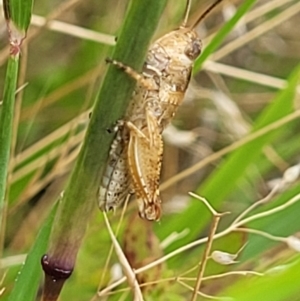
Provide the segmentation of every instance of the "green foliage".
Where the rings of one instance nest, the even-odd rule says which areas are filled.
[[[33,6],[33,0],[4,0],[5,13],[6,19],[7,19],[13,23],[16,27],[18,29],[25,33],[26,33],[30,23],[32,10]]]
[[[269,301],[296,300],[295,301],[299,298],[299,288],[297,285],[297,280],[300,275],[300,261],[298,256],[290,263],[283,264],[269,271],[262,277],[256,278],[244,279],[240,281],[234,286],[224,292],[237,300],[244,301],[248,301],[256,299],[260,299],[263,295],[264,300]]]
[[[8,167],[9,163],[11,146],[12,134],[13,119],[14,111],[14,104],[16,87],[18,74],[18,69],[19,61],[11,58],[8,63],[3,97],[3,104],[0,113],[0,178],[0,215],[2,216],[3,209],[6,190]],[[0,225],[2,222],[2,217],[0,220]]]
[[[46,251],[55,214],[57,209],[57,205],[55,205],[44,224],[42,228],[37,236],[34,244],[28,254],[24,264],[18,274],[15,284],[11,293],[9,296],[8,301],[24,301],[24,295],[27,301],[35,300],[38,288],[40,284],[42,273],[39,260],[36,260],[46,253]]]
[[[15,96],[17,84],[19,68],[19,52],[22,41],[25,37],[30,22],[32,10],[33,2],[32,0],[3,0],[3,7],[7,24],[7,28],[9,35],[9,43],[11,47],[10,53],[11,55],[8,61],[4,87],[3,100],[3,105],[0,109],[0,230],[3,225],[3,212],[5,209],[5,203],[4,198],[5,198],[11,148],[12,146],[13,123],[15,100]],[[21,33],[17,31],[21,29]]]

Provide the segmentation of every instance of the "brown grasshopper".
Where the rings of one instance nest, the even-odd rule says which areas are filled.
[[[191,0],[187,0],[187,4],[183,23],[179,28],[161,37],[151,45],[141,74],[120,62],[107,60],[134,78],[137,82],[130,104],[123,121],[119,124],[116,137],[112,145],[106,169],[99,192],[99,205],[102,210],[107,211],[116,207],[132,191],[137,194],[140,216],[149,220],[159,220],[161,212],[161,202],[159,194],[159,183],[163,150],[162,133],[164,129],[174,116],[178,107],[182,102],[189,83],[194,62],[201,52],[202,46],[200,38],[195,31],[196,27],[216,5],[223,0],[218,0],[206,10],[192,27],[187,27],[187,21],[191,5]]]

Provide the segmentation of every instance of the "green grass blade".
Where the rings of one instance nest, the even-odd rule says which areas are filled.
[[[8,62],[7,70],[4,89],[3,102],[2,107],[0,113],[0,226],[2,223],[4,202],[5,198],[7,181],[7,177],[10,155],[13,122],[15,94],[17,82],[19,65],[19,60],[14,58],[10,58]]]
[[[13,123],[14,111],[15,95],[17,83],[19,67],[19,61],[20,49],[22,42],[25,37],[30,22],[33,0],[5,0],[3,3],[4,11],[9,35],[10,49],[10,57],[8,63],[4,87],[3,104],[0,114],[0,224],[2,227],[3,217],[3,211],[5,204],[5,199],[7,179],[8,170],[12,137]]]
[[[50,213],[41,230],[37,237],[33,246],[31,250],[28,254],[24,264],[16,281],[12,291],[7,301],[24,301],[26,298],[26,301],[31,301],[35,300],[37,291],[41,280],[42,272],[40,266],[40,260],[41,256],[45,253],[47,247],[52,225],[57,208],[57,203]]]
[[[261,277],[242,278],[241,280],[236,282],[233,286],[227,289],[226,292],[222,292],[222,295],[230,296],[233,300],[246,301],[259,300],[270,301],[299,300],[299,284],[298,280],[300,276],[300,262],[299,257],[294,262],[287,264],[283,264],[274,269],[273,272],[268,273]]]
[[[5,14],[6,19],[13,23],[16,28],[17,29],[24,33],[26,33],[30,23],[33,5],[33,0],[5,0],[3,1]]]
[[[232,30],[238,22],[255,3],[258,0],[247,0],[243,2],[243,3],[238,9],[233,17],[227,22],[224,25],[217,33],[211,41],[204,49],[202,53],[198,59],[196,60],[193,71],[195,73],[199,72],[201,68],[204,61],[219,47],[226,37]]]

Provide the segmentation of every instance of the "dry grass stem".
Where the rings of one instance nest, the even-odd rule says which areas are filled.
[[[27,254],[19,254],[17,255],[5,257],[0,259],[0,263],[1,269],[6,269],[8,268],[17,266],[23,264],[27,256]]]
[[[99,75],[103,73],[104,68],[102,64],[88,71],[82,75],[67,83],[53,91],[49,95],[43,96],[36,101],[37,104],[39,104],[38,111],[44,109],[49,106],[53,104],[65,96],[77,90],[94,81]],[[27,120],[28,118],[32,118],[32,114],[37,114],[37,108],[34,106],[28,108],[24,108],[22,111],[21,120]]]
[[[227,300],[227,298],[225,297],[216,297],[202,293],[203,292],[198,291],[196,294],[196,297],[199,296],[209,299],[216,300]],[[194,288],[190,286],[184,282],[178,279],[177,278],[177,282],[183,286],[191,291],[194,291]]]
[[[129,284],[132,289],[134,297],[134,301],[144,301],[143,296],[134,272],[133,271],[118,242],[111,228],[109,221],[105,212],[103,212],[104,219],[113,244],[117,255],[119,260],[127,279]],[[101,296],[101,294],[98,295]]]
[[[286,242],[286,238],[272,235],[266,232],[254,229],[248,228],[237,228],[233,231],[238,232],[240,232],[256,234],[267,238],[274,241],[282,242]]]
[[[221,217],[222,216],[230,213],[231,212],[218,213],[210,204],[205,198],[198,195],[192,192],[189,192],[190,195],[195,198],[201,201],[208,209],[212,214],[213,216],[217,216]]]
[[[269,210],[250,216],[235,223],[233,226],[235,229],[238,228],[243,225],[255,220],[268,216],[272,215],[285,209],[291,206],[300,200],[300,194],[298,194],[291,199],[285,203]]]
[[[60,139],[61,139],[68,134],[69,134],[73,124],[85,124],[87,121],[89,112],[88,111],[81,113],[81,114],[57,129],[34,144],[30,146],[24,150],[14,158],[13,167],[14,168],[19,164],[27,160],[35,154],[39,152],[54,142]]]
[[[46,18],[37,15],[33,15],[31,23],[36,26],[41,27],[46,26],[47,29],[64,34],[79,38],[80,39],[90,40],[95,42],[112,46],[116,44],[114,36],[98,32],[78,26],[55,20],[47,22]]]
[[[266,75],[259,73],[231,66],[209,60],[207,60],[203,65],[203,69],[219,74],[223,74],[223,75],[254,83],[265,86],[278,89],[282,89],[286,87],[286,81],[272,76]]]
[[[221,216],[221,215],[214,211],[213,214],[213,219],[207,243],[200,263],[199,270],[196,282],[192,296],[191,301],[196,301],[198,292],[199,292],[201,285],[203,279],[204,273],[211,249],[213,241],[214,236],[216,232]],[[211,205],[205,200],[207,204]]]
[[[203,282],[206,281],[216,279],[218,279],[234,275],[238,275],[245,276],[249,275],[260,276],[265,276],[263,275],[265,274],[254,271],[241,270],[243,271],[232,271],[209,276],[203,277]],[[189,281],[196,281],[197,278],[195,277],[176,277],[180,280]]]
[[[108,266],[111,258],[114,247],[113,242],[112,244],[106,259],[102,274],[98,287],[98,291],[103,287],[104,281],[105,276],[108,270]],[[128,204],[130,197],[130,195],[128,195],[123,206],[121,216],[119,221],[118,222],[115,236],[117,237],[119,233],[124,217]]]
[[[232,223],[232,225],[234,225],[244,218],[248,213],[252,211],[259,206],[264,204],[270,201],[276,194],[281,187],[282,186],[280,182],[279,184],[275,185],[273,188],[265,197],[258,201],[254,203],[241,213]]]
[[[295,0],[274,0],[272,1],[268,1],[264,4],[260,5],[259,7],[255,8],[246,15],[243,20],[246,23],[252,22],[252,21],[261,17],[276,9],[280,8],[282,6],[286,5],[286,4],[291,2]]]
[[[61,156],[64,146],[60,145],[52,150],[48,153],[39,157],[26,165],[22,168],[21,168],[13,174],[12,183],[19,180],[23,178],[37,169],[42,168],[49,162],[54,159]],[[84,136],[84,133],[79,133],[81,134],[78,134],[70,147],[73,151],[66,157],[64,157],[64,159],[63,166],[67,165],[77,157],[79,150],[79,144],[82,140]],[[78,145],[78,147],[74,149],[73,150],[72,147]],[[67,157],[73,157],[72,158],[72,160],[68,160]],[[62,169],[62,166],[60,166],[60,169]]]
[[[218,50],[213,54],[211,59],[215,61],[219,60],[224,57],[258,37],[272,29],[277,26],[281,24],[295,15],[300,11],[300,3],[298,2],[293,5],[287,9],[283,11],[276,16],[271,19],[266,21],[260,25],[256,27],[242,36],[230,42]]]
[[[290,2],[295,1],[293,0],[273,0],[259,6],[260,7],[255,8],[247,14],[244,17],[241,22],[236,25],[236,29],[240,27],[240,26],[244,26],[253,21],[261,17],[277,8],[278,8]],[[215,33],[213,33],[203,39],[204,45],[207,45],[212,39],[215,35]]]

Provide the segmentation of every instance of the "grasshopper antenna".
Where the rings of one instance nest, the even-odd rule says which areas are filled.
[[[204,12],[198,19],[191,28],[192,29],[193,29],[208,15],[214,8],[220,4],[223,0],[218,0],[216,1],[207,8]],[[185,19],[184,22],[186,21]],[[185,17],[186,19],[186,16]]]
[[[191,5],[191,1],[193,0],[187,0],[187,3],[184,15],[184,19],[180,27],[181,28],[186,28],[187,26],[188,19],[190,11]]]

